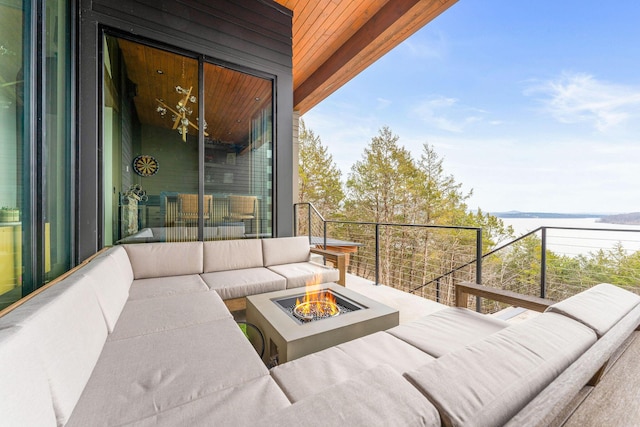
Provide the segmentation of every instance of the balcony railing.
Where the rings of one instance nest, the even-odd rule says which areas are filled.
[[[562,227],[539,227],[482,255],[482,229],[475,227],[464,227],[327,220],[309,203],[294,204],[295,234],[308,236],[315,245],[346,251],[349,255],[348,272],[372,281],[376,284],[383,284],[448,305],[455,305],[455,284],[468,281],[497,288],[559,301],[599,283],[612,283],[640,294],[640,229],[617,229]],[[495,312],[505,307],[497,303],[490,302],[481,307],[480,300],[476,298],[476,309],[485,312]]]
[[[299,203],[294,206],[295,235],[308,235],[312,243],[325,248],[340,250],[349,254],[347,272],[369,280],[376,284],[383,284],[449,305],[455,305],[455,283],[465,281],[482,282],[482,265],[476,261],[482,259],[482,229],[477,227],[437,226],[433,225],[327,220],[309,203]]]

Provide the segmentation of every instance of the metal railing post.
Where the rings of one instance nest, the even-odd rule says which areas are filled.
[[[298,234],[298,204],[294,204],[293,207],[293,211],[294,231],[294,236],[297,236]]]
[[[541,232],[541,261],[540,284],[540,298],[546,298],[546,249],[547,235],[547,231],[546,227],[542,227]]]
[[[379,255],[380,251],[379,232],[379,223],[376,223],[375,226],[375,285],[379,285]]]
[[[483,260],[482,253],[482,230],[481,228],[477,230],[476,239],[476,284],[482,284],[482,258]],[[480,313],[482,310],[482,304],[481,297],[476,296],[476,311]]]
[[[326,219],[323,223],[323,232],[324,234],[323,239],[324,237],[323,244],[323,249],[326,250],[327,248],[327,224]]]
[[[312,227],[311,220],[312,222],[311,209],[311,204],[309,204],[308,207],[308,232],[309,242],[311,242],[312,238]]]
[[[440,303],[440,294],[441,288],[440,279],[439,279],[437,280],[436,281],[436,302]]]

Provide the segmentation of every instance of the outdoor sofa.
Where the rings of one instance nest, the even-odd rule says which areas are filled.
[[[555,402],[528,416],[528,408],[539,399],[546,399],[547,390],[562,385],[565,401],[573,391],[565,391],[566,375],[578,390],[599,370],[615,347],[639,325],[640,297],[611,285],[600,285],[548,308],[545,313],[515,326],[462,308],[447,308],[419,320],[360,338],[281,365],[269,371],[233,319],[222,298],[233,299],[243,293],[262,292],[305,284],[300,272],[310,256],[307,238],[280,239],[128,245],[111,248],[0,318],[0,416],[2,425],[72,426],[127,425],[209,426],[276,425],[369,425],[500,425],[517,419],[519,426],[554,415]],[[321,280],[335,280],[335,273],[323,268]],[[259,275],[263,279],[258,287],[253,279]],[[260,244],[261,257],[254,256]]]

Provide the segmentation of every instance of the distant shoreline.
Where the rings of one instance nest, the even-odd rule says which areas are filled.
[[[597,223],[603,223],[623,225],[640,225],[640,212],[610,215],[596,214],[575,214],[559,213],[537,212],[525,212],[512,211],[508,212],[490,213],[498,218],[505,219],[505,218],[514,219],[580,219],[595,218]]]

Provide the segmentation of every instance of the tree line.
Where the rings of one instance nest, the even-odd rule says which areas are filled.
[[[328,224],[328,235],[333,238],[359,242],[358,252],[351,259],[349,272],[374,281],[375,271],[375,246],[376,236],[380,249],[379,282],[419,294],[447,304],[453,304],[453,286],[456,281],[475,280],[476,232],[467,229],[434,227],[477,227],[482,229],[481,250],[483,254],[494,248],[497,243],[515,238],[513,230],[496,217],[479,209],[472,212],[466,204],[473,191],[463,191],[462,184],[444,170],[444,160],[429,143],[424,144],[418,159],[400,144],[400,138],[387,127],[382,127],[365,148],[360,159],[353,164],[345,180],[331,155],[318,136],[301,119],[299,134],[299,202],[311,202],[327,220],[335,221]],[[532,236],[484,260],[482,278],[485,285],[514,290],[534,295],[539,293],[540,241]],[[547,276],[554,283],[562,281],[572,288],[590,286],[593,279],[605,279],[603,272],[614,269],[607,253],[574,258],[548,253]],[[640,271],[640,256],[627,260],[618,252],[618,259],[627,271]],[[376,227],[368,223],[389,224],[420,224],[427,227],[415,227],[386,225]],[[553,293],[563,286],[555,285],[550,287]]]

